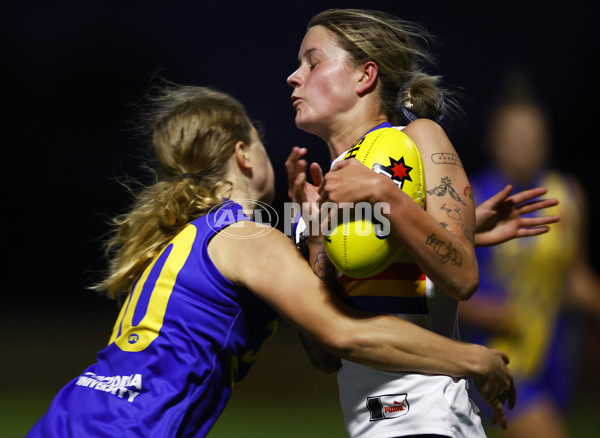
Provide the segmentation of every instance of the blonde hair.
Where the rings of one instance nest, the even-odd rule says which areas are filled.
[[[110,265],[106,278],[92,289],[104,291],[111,299],[127,293],[142,272],[171,239],[188,223],[222,201],[222,194],[232,185],[224,180],[227,160],[234,154],[235,144],[239,141],[251,144],[252,125],[243,106],[234,98],[226,94],[206,87],[180,86],[170,84],[161,88],[158,95],[150,98],[152,109],[146,115],[146,124],[152,128],[152,143],[156,161],[155,170],[156,180],[153,185],[143,188],[135,197],[134,205],[130,211],[113,219],[114,233],[105,246]]]
[[[357,9],[329,9],[318,14],[310,20],[308,28],[320,25],[334,33],[337,44],[348,53],[350,61],[357,66],[373,60],[377,65],[380,84],[380,97],[383,110],[392,124],[398,125],[415,118],[427,118],[439,121],[451,109],[460,110],[448,91],[440,87],[441,76],[427,74],[424,66],[433,64],[434,58],[425,48],[431,37],[426,30],[419,25],[380,11]]]

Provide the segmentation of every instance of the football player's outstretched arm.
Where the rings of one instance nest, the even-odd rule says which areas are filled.
[[[348,360],[389,371],[404,372],[417,372],[448,375],[456,377],[473,377],[482,395],[495,410],[499,418],[503,418],[503,402],[507,399],[512,400],[514,393],[511,374],[506,366],[508,358],[501,353],[482,346],[454,341],[393,316],[367,313],[350,307],[337,298],[315,274],[292,242],[277,230],[261,235],[260,240],[244,238],[257,234],[257,223],[245,221],[240,227],[231,227],[226,235],[222,233],[215,236],[209,245],[209,253],[217,269],[232,282],[246,287],[271,306],[283,317],[309,337],[318,341],[332,354]]]

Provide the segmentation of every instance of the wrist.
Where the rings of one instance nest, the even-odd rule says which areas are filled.
[[[463,357],[465,362],[461,364],[464,370],[464,377],[469,377],[476,381],[477,381],[484,377],[486,373],[486,369],[487,355],[489,354],[489,350],[485,346],[474,344],[466,344],[467,350]]]
[[[405,193],[388,177],[382,176],[381,184],[378,185],[378,190],[374,194],[370,200],[370,204],[385,203],[390,206],[395,205],[401,208],[403,204],[407,199],[412,201],[409,196]],[[391,213],[391,207],[386,215],[389,216]]]
[[[324,246],[324,240],[322,234],[318,234],[320,235],[310,235],[307,239],[307,243],[309,247],[316,246]]]

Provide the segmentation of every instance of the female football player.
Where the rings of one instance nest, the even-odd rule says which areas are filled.
[[[337,299],[309,267],[292,241],[280,232],[252,220],[252,204],[272,202],[274,191],[273,169],[267,153],[243,106],[229,95],[208,88],[170,86],[156,101],[156,109],[151,114],[157,181],[140,192],[131,211],[115,219],[115,234],[109,242],[110,271],[98,288],[124,302],[107,346],[97,354],[97,361],[65,386],[56,396],[46,414],[35,424],[27,437],[138,437],[205,436],[224,408],[234,387],[246,374],[265,343],[275,332],[278,314],[339,357],[388,373],[418,370],[424,373],[473,378],[487,399],[502,400],[512,387],[512,378],[506,366],[507,358],[501,353],[478,345],[456,342],[396,317],[357,310]]]
[[[306,149],[294,148],[286,163],[290,185],[289,194],[294,202],[385,202],[391,206],[387,216],[391,224],[391,232],[407,250],[380,275],[365,279],[340,278],[341,292],[347,302],[381,314],[392,314],[448,337],[457,337],[457,301],[468,299],[478,287],[478,269],[474,249],[476,223],[475,208],[468,180],[457,153],[439,122],[450,114],[453,106],[450,96],[440,87],[440,78],[426,71],[430,56],[420,43],[427,40],[427,33],[419,26],[382,12],[350,9],[331,9],[316,15],[310,22],[298,54],[299,67],[286,80],[293,88],[291,99],[296,112],[295,121],[298,128],[318,136],[327,144],[332,161],[332,170],[324,178],[317,163],[309,167],[314,185],[306,182]],[[348,434],[352,437],[395,437],[422,434],[456,437],[485,436],[480,419],[468,396],[466,380],[448,376],[408,372],[393,372],[342,359],[338,375],[340,399]],[[365,134],[384,127],[398,127],[414,141],[423,160],[426,185],[426,204],[423,210],[388,177],[373,172],[355,159],[344,159],[345,152]],[[300,239],[308,245],[309,261],[332,285],[336,274],[326,260],[320,233],[307,233]],[[505,427],[504,400],[512,407],[515,392],[513,388],[491,399],[484,398],[494,411],[496,419]],[[489,233],[490,204],[484,204],[481,211],[480,244],[497,243],[504,239]],[[511,236],[542,233],[548,228],[533,230],[518,227],[519,231]],[[507,198],[511,187],[506,187],[491,203]],[[317,346],[306,340],[308,353],[319,351]],[[530,194],[519,194],[507,203],[525,198]],[[528,225],[543,225],[543,219]],[[332,363],[328,360],[325,367],[331,371]]]

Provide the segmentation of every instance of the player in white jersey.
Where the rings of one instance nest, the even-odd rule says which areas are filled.
[[[387,372],[348,361],[342,359],[338,377],[341,404],[347,430],[352,437],[381,436],[396,436],[399,429],[402,433],[470,437],[478,437],[484,434],[477,407],[469,399],[466,379],[456,379],[446,376],[437,376],[412,373],[395,373]],[[444,336],[459,340],[458,323],[458,301],[443,293],[417,268],[408,271],[420,273],[419,278],[409,278],[412,291],[407,289],[405,282],[408,276],[405,268],[401,270],[399,281],[394,283],[394,297],[387,296],[385,303],[378,303],[376,297],[371,304],[366,300],[373,299],[370,290],[377,296],[387,287],[394,266],[405,266],[415,261],[405,251],[385,274],[359,281],[366,292],[360,304],[369,306],[369,309],[388,314],[396,307],[389,304],[395,299],[398,308],[411,312],[396,315]],[[332,167],[342,160],[337,159],[332,162]],[[425,283],[424,294],[418,292]],[[350,282],[342,281],[342,286]]]
[[[343,153],[358,139],[373,129],[409,122],[404,131],[418,147],[424,162],[427,198],[424,211],[386,177],[374,173],[355,160],[347,160],[336,164],[324,179],[317,165],[310,168],[316,187],[305,182],[305,163],[300,160],[305,151],[294,150],[286,163],[290,179],[290,197],[297,203],[310,200],[340,202],[388,202],[391,206],[388,217],[393,235],[403,244],[410,259],[397,261],[403,266],[369,279],[338,279],[349,301],[363,309],[383,313],[392,313],[448,336],[454,335],[457,300],[468,299],[478,286],[478,273],[474,250],[475,209],[468,181],[457,154],[442,128],[436,123],[445,112],[444,101],[449,102],[437,85],[438,78],[425,74],[421,63],[429,58],[413,37],[426,35],[418,27],[384,13],[360,10],[329,10],[315,16],[310,22],[299,52],[299,67],[287,80],[294,89],[292,96],[297,127],[321,137],[328,145],[332,159]],[[485,436],[480,421],[468,398],[465,380],[433,375],[392,373],[344,361],[338,375],[341,401],[348,434],[353,437],[392,437],[431,434],[454,437]],[[332,266],[326,263],[321,238],[315,235],[308,238],[309,260],[318,274],[333,274]],[[491,396],[481,387],[482,394],[500,422],[505,425],[503,404],[507,399],[514,402],[514,388]],[[439,320],[437,309],[441,309],[447,324],[445,329],[437,328]],[[396,283],[406,287],[394,296]],[[382,287],[394,289],[382,294]],[[358,288],[352,294],[348,293],[349,288]]]
[[[466,380],[448,377],[411,373],[391,373],[342,359],[338,375],[341,408],[344,415],[346,429],[350,437],[397,436],[400,430],[404,434],[434,434],[444,436],[478,437],[484,435],[480,419],[467,394]],[[356,307],[380,313],[392,314],[447,337],[458,339],[457,310],[457,301],[444,294],[429,281],[407,252],[403,252],[399,258],[380,274],[366,279],[351,279],[338,272],[337,280],[344,290],[343,295]],[[297,241],[307,237],[306,225],[302,221],[297,228]],[[345,153],[332,161],[332,167],[343,160]],[[390,127],[389,123],[385,122],[374,129]],[[398,314],[399,309],[406,313]]]
[[[379,433],[373,436],[396,436],[399,420],[387,421],[402,417],[401,427],[403,431],[436,430],[447,436],[481,436],[481,428],[477,408],[467,396],[467,381],[463,379],[411,373],[390,373],[344,360],[339,362],[305,339],[307,349],[318,352],[317,367],[330,372],[342,365],[338,374],[340,399],[350,436],[369,436],[375,429]],[[459,339],[457,315],[457,301],[446,295],[420,272],[406,267],[412,260],[404,254],[383,273],[367,279],[350,279],[338,272],[337,281],[345,290],[346,299],[355,306],[391,315],[395,306],[412,313],[395,315],[449,338]],[[556,198],[529,202],[547,191],[542,187],[521,192],[509,197],[512,187],[508,186],[476,207],[477,219],[475,240],[477,244],[486,246],[499,244],[509,239],[540,234],[549,231],[547,224],[558,221],[558,216],[522,217],[528,213],[556,205]],[[308,235],[305,224],[301,217],[297,217],[293,234],[297,242],[306,242]],[[423,293],[410,297],[407,290],[389,281],[395,275],[400,282],[412,279],[415,290],[423,289]],[[342,160],[344,153],[332,162],[332,167]],[[390,290],[390,283],[398,296],[394,297]],[[374,387],[379,389],[379,395],[372,395]],[[372,176],[368,172],[360,178]],[[296,157],[287,163],[295,162]]]

